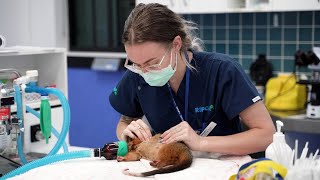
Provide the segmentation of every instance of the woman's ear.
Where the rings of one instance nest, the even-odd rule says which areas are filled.
[[[178,52],[179,52],[182,46],[182,40],[180,36],[179,35],[177,36],[173,39],[173,47],[177,53]]]

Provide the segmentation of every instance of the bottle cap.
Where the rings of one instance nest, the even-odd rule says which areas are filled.
[[[283,123],[281,121],[277,120],[276,123],[277,128],[277,132],[273,135],[273,141],[276,142],[285,142],[285,137],[283,133],[281,132],[281,128],[283,125]]]
[[[119,141],[118,143],[118,147],[117,156],[125,156],[128,152],[128,146],[126,141]]]

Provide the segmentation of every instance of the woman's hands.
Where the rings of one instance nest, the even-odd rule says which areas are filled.
[[[129,122],[131,123],[123,130],[123,131],[121,135],[121,139],[124,140],[126,140],[128,136],[129,137],[133,139],[137,137],[138,138],[142,141],[145,141],[151,138],[152,135],[149,127],[140,119],[137,120]]]
[[[162,142],[167,144],[170,143],[179,141],[183,141],[191,150],[200,150],[200,144],[201,136],[198,135],[186,121],[184,121],[166,131],[161,135],[162,139]]]

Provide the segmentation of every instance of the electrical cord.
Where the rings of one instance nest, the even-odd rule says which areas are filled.
[[[0,155],[3,155],[6,151],[7,148],[5,148],[1,153],[0,151]]]
[[[16,168],[17,167],[23,166],[21,164],[10,159],[2,155],[0,155],[0,157],[9,161],[14,164],[15,164]]]

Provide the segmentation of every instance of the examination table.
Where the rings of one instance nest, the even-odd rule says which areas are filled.
[[[122,170],[128,168],[132,171],[139,172],[151,170],[154,168],[149,165],[149,161],[143,159],[139,161],[131,162],[118,162],[115,160],[106,160],[102,158],[85,158],[83,159],[77,159],[60,162],[36,168],[18,176],[16,176],[8,179],[13,180],[32,180],[36,179],[57,180],[75,180],[86,179],[103,180],[110,179],[115,180],[119,179],[123,180],[128,179],[142,179],[144,178],[138,177],[127,176],[122,174]],[[144,179],[173,180],[181,179],[185,180],[190,179],[202,180],[204,179],[227,180],[231,175],[236,174],[240,166],[252,160],[250,156],[225,156],[215,157],[209,154],[194,154],[195,158],[191,167],[177,172],[166,174],[161,174],[145,178]]]

